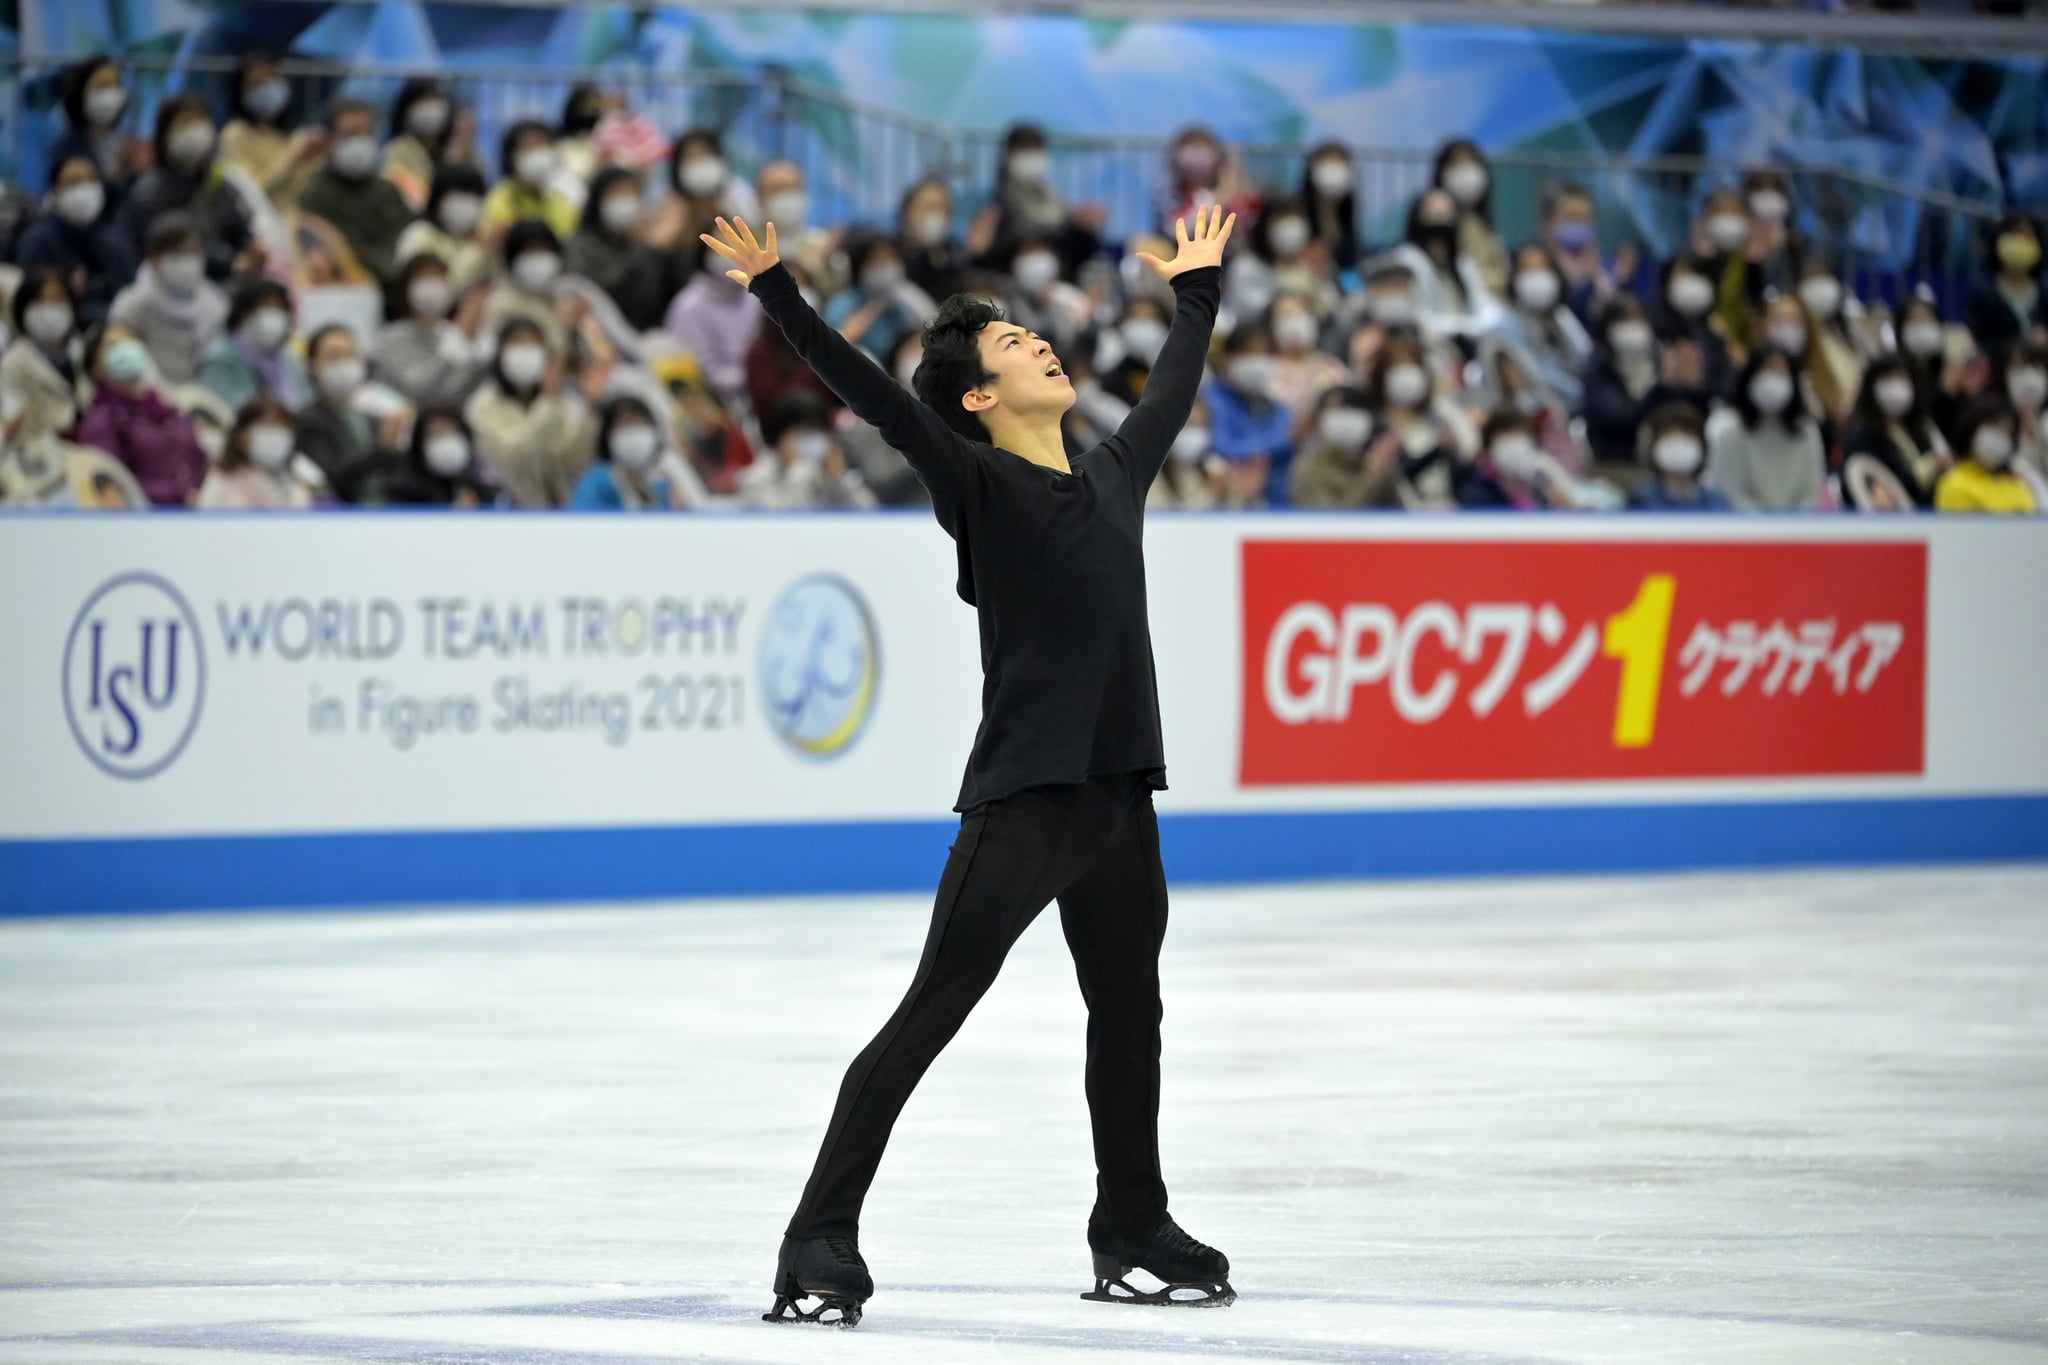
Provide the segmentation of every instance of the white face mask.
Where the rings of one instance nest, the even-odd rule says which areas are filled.
[[[824,464],[831,452],[832,444],[831,438],[826,432],[813,430],[799,433],[793,436],[790,443],[792,455],[799,462],[815,466]]]
[[[475,228],[481,214],[481,198],[467,193],[451,193],[444,196],[440,205],[439,214],[442,227],[453,236],[462,237],[469,235]]]
[[[1759,412],[1768,416],[1775,416],[1783,412],[1790,403],[1795,386],[1789,376],[1776,370],[1763,370],[1752,379],[1749,388],[1751,401]]]
[[[59,215],[67,222],[76,227],[85,227],[97,222],[105,208],[105,189],[99,181],[84,181],[69,186],[54,194],[54,205]]]
[[[548,357],[544,347],[531,343],[515,343],[504,347],[500,355],[500,367],[507,382],[514,388],[525,389],[533,387],[539,383],[547,369]]]
[[[88,120],[96,126],[104,128],[114,123],[124,111],[127,101],[126,91],[119,87],[101,87],[88,92],[82,104]]]
[[[1119,326],[1118,330],[1131,356],[1150,368],[1155,363],[1168,335],[1168,326],[1156,318],[1141,315],[1125,319]]]
[[[1631,319],[1615,323],[1609,330],[1610,344],[1616,352],[1624,356],[1637,357],[1644,355],[1651,349],[1653,338],[1652,330],[1647,323],[1638,319]]]
[[[188,122],[172,131],[167,144],[170,157],[175,163],[188,168],[194,167],[205,160],[213,149],[215,134],[209,123]]]
[[[1674,312],[1689,319],[1695,319],[1707,313],[1715,301],[1716,292],[1712,283],[1701,275],[1685,274],[1672,277],[1667,293],[1668,301]]]
[[[1796,358],[1803,355],[1807,347],[1808,339],[1805,327],[1797,323],[1773,323],[1766,328],[1766,337],[1772,345]]]
[[[950,226],[950,214],[944,209],[929,209],[914,215],[911,225],[911,234],[914,241],[925,247],[933,247],[945,242]]]
[[[1411,363],[1402,363],[1394,366],[1386,372],[1384,390],[1387,401],[1396,406],[1413,409],[1418,408],[1428,399],[1431,387],[1426,373],[1421,366]]]
[[[1463,161],[1447,167],[1443,173],[1442,185],[1460,204],[1469,207],[1477,204],[1484,196],[1491,181],[1487,169],[1475,162]]]
[[[1896,418],[1905,415],[1912,409],[1915,395],[1911,380],[1903,376],[1893,375],[1880,380],[1875,385],[1873,391],[1877,407],[1888,417]]]
[[[1906,323],[1901,330],[1901,338],[1904,349],[1910,354],[1922,358],[1930,358],[1941,353],[1945,342],[1945,329],[1939,321],[1923,318],[1917,318]]]
[[[1273,223],[1268,234],[1269,243],[1276,254],[1285,257],[1294,256],[1306,248],[1310,240],[1310,230],[1305,220],[1296,216],[1286,216]]]
[[[290,334],[291,320],[289,314],[278,308],[261,308],[252,314],[244,326],[244,332],[251,344],[264,352],[273,352],[282,346]]]
[[[438,319],[446,316],[452,299],[452,291],[448,280],[437,276],[423,276],[414,280],[408,288],[407,295],[408,304],[415,313],[431,318]]]
[[[1974,436],[1971,448],[1974,458],[1987,469],[2002,470],[2012,458],[2015,444],[2013,438],[2001,429],[1987,425],[1979,428]]]
[[[341,140],[334,146],[330,156],[330,163],[336,174],[349,179],[364,179],[376,172],[382,153],[374,136],[355,135]]]
[[[1171,457],[1182,464],[1195,464],[1208,455],[1212,446],[1212,436],[1209,428],[1189,426],[1184,428],[1175,438],[1170,449]]]
[[[1782,222],[1789,212],[1789,200],[1785,194],[1775,189],[1760,189],[1749,196],[1748,203],[1751,213],[1760,220],[1772,223]]]
[[[296,438],[291,428],[271,423],[265,423],[251,427],[246,440],[246,450],[252,462],[263,468],[274,472],[285,467],[293,453]]]
[[[1354,179],[1351,167],[1343,161],[1329,158],[1315,162],[1311,169],[1311,181],[1322,195],[1338,198],[1353,189]]]
[[[638,222],[640,214],[640,202],[637,194],[615,194],[607,196],[601,203],[599,213],[603,225],[612,232],[623,234],[627,232]]]
[[[405,121],[407,129],[414,137],[424,141],[431,141],[439,137],[448,127],[450,119],[450,108],[446,101],[435,99],[417,101],[407,112]]]
[[[2010,370],[2007,379],[2008,393],[2014,404],[2024,413],[2039,412],[2048,398],[2048,370],[2029,366]]]
[[[1275,361],[1271,355],[1252,353],[1237,356],[1230,362],[1230,373],[1233,383],[1243,392],[1259,396],[1269,396],[1270,390],[1275,371]]]
[[[1711,216],[1707,223],[1707,235],[1710,242],[1723,253],[1739,250],[1747,243],[1749,235],[1749,223],[1745,215],[1731,212],[1720,212]]]
[[[1318,420],[1318,435],[1328,444],[1347,453],[1354,453],[1363,448],[1371,432],[1371,418],[1369,413],[1359,408],[1340,406],[1325,411]]]
[[[794,230],[806,225],[809,206],[808,196],[802,189],[792,189],[779,191],[766,197],[763,206],[766,217],[781,229]]]
[[[195,290],[204,278],[204,258],[197,253],[181,253],[161,257],[156,273],[164,285],[174,293],[187,294]]]
[[[1404,327],[1414,325],[1418,315],[1418,309],[1412,293],[1402,290],[1371,295],[1368,301],[1368,313],[1374,322],[1384,327]]]
[[[1314,347],[1318,334],[1318,326],[1314,318],[1305,313],[1288,312],[1274,319],[1273,330],[1276,344],[1284,350],[1305,350]]]
[[[63,302],[41,302],[29,306],[24,313],[24,327],[27,335],[46,348],[55,349],[70,335],[75,317],[70,304]]]
[[[643,470],[652,464],[660,446],[658,434],[652,426],[644,424],[615,426],[610,436],[609,449],[613,463],[634,471]]]
[[[1520,271],[1514,278],[1514,290],[1517,301],[1527,310],[1538,313],[1548,312],[1555,308],[1561,296],[1561,284],[1556,274],[1546,268]]]
[[[349,357],[326,362],[319,368],[318,381],[323,395],[336,404],[347,402],[364,383],[367,367],[361,357]]]
[[[1842,287],[1838,281],[1829,276],[1812,276],[1801,280],[1798,290],[1801,300],[1811,312],[1823,320],[1832,317],[1841,305],[1843,294]]]
[[[871,265],[861,273],[860,282],[862,290],[869,295],[876,295],[888,292],[903,282],[905,277],[903,267],[895,262]]]
[[[452,479],[462,474],[469,466],[471,454],[468,440],[459,432],[445,431],[428,438],[424,443],[422,452],[426,466],[434,474],[445,479]]]
[[[1652,457],[1657,469],[1666,474],[1689,475],[1699,469],[1704,449],[1699,438],[1685,433],[1671,433],[1657,439],[1652,448]]]
[[[682,191],[691,196],[700,198],[712,196],[724,185],[727,173],[725,164],[721,158],[714,156],[698,156],[683,161],[676,175]]]
[[[1532,440],[1526,435],[1511,432],[1499,436],[1491,447],[1492,458],[1497,468],[1511,477],[1527,480],[1535,472],[1537,461],[1537,450]]]
[[[244,104],[249,113],[260,119],[270,119],[281,113],[289,103],[290,91],[288,84],[283,79],[274,79],[264,82],[249,90],[244,97]]]
[[[1047,251],[1031,251],[1018,256],[1014,264],[1014,273],[1020,289],[1026,294],[1035,297],[1051,286],[1059,278],[1060,262],[1056,256]]]
[[[1045,149],[1026,149],[1011,153],[1007,164],[1010,177],[1027,183],[1044,184],[1050,180],[1050,155]]]
[[[515,176],[532,189],[540,189],[545,187],[555,169],[555,155],[552,147],[543,145],[530,147],[516,155],[514,163]]]
[[[520,284],[528,290],[536,292],[544,291],[555,282],[560,273],[562,265],[561,259],[551,252],[526,252],[513,263],[513,274]]]

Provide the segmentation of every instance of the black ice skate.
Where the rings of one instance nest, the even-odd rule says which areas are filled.
[[[1095,1290],[1080,1297],[1093,1301],[1164,1306],[1224,1306],[1235,1302],[1235,1292],[1227,1281],[1229,1262],[1224,1254],[1193,1239],[1168,1216],[1149,1232],[1117,1237],[1091,1231],[1090,1240],[1096,1282]],[[1162,1282],[1162,1288],[1149,1292],[1136,1289],[1124,1278],[1134,1269],[1142,1269]]]
[[[798,1321],[853,1328],[860,1321],[863,1302],[873,1294],[873,1281],[853,1239],[841,1237],[797,1238],[785,1237],[780,1246],[774,1291],[777,1296],[772,1310],[762,1316],[764,1321]],[[816,1297],[820,1304],[807,1312],[798,1307],[799,1300]],[[836,1317],[826,1317],[827,1312],[836,1312]]]

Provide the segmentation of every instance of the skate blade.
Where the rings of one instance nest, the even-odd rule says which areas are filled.
[[[1088,1301],[1149,1306],[1198,1308],[1228,1306],[1236,1301],[1235,1290],[1225,1281],[1172,1283],[1154,1291],[1140,1291],[1120,1278],[1115,1280],[1098,1279],[1095,1291],[1080,1294],[1081,1298]],[[1199,1297],[1174,1297],[1177,1291],[1193,1293]]]
[[[846,1328],[852,1328],[860,1322],[862,1315],[862,1306],[859,1302],[834,1296],[822,1296],[817,1307],[807,1311],[798,1306],[798,1300],[778,1294],[773,1308],[762,1316],[762,1321]],[[838,1317],[826,1317],[826,1313],[837,1311]],[[813,1297],[802,1294],[799,1298]]]

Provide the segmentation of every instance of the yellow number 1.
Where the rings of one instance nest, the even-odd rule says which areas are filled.
[[[1623,662],[1615,715],[1614,742],[1618,748],[1646,748],[1653,738],[1669,624],[1675,595],[1675,578],[1667,573],[1646,575],[1631,606],[1605,621],[1604,653]]]

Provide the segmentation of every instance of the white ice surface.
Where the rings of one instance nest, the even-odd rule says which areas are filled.
[[[862,1243],[880,1287],[857,1331],[762,1324],[774,1251],[846,1064],[907,983],[926,923],[924,899],[0,924],[0,1361],[8,1365],[649,1362],[1408,1362],[1412,1365],[2048,1362],[2048,869],[1411,885],[1177,894],[1168,941],[1164,1150],[1177,1215],[1232,1256],[1239,1303],[1218,1311],[1085,1304],[1091,1166],[1080,1082],[1083,1016],[1057,926],[1042,919],[907,1111],[866,1209]]]

